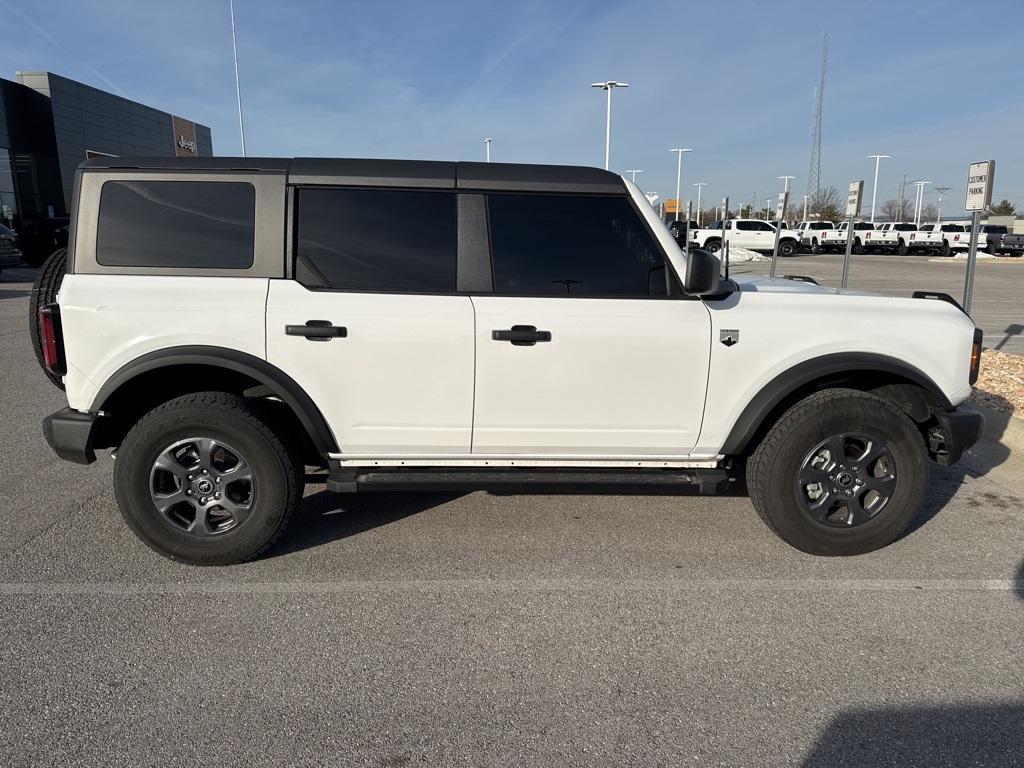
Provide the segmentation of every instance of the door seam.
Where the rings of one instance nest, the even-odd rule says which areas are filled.
[[[471,306],[473,317],[473,331],[472,335],[473,353],[473,367],[472,365],[473,380],[471,406],[470,440],[469,447],[469,454],[473,453],[475,433],[475,403],[478,377],[477,376],[477,348],[478,344],[477,327],[477,314],[474,302],[472,296],[468,296]]]

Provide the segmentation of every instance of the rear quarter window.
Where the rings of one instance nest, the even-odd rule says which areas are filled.
[[[99,265],[123,267],[155,267],[211,269],[247,269],[253,265],[255,230],[255,188],[248,182],[170,181],[108,181],[102,186],[97,229],[96,258]]]

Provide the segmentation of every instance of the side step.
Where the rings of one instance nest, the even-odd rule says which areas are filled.
[[[617,469],[527,469],[519,468],[497,469],[492,468],[440,469],[369,469],[351,470],[335,468],[331,470],[327,483],[328,490],[340,493],[349,493],[366,490],[381,491],[403,491],[492,490],[511,491],[564,490],[578,488],[582,490],[611,489],[621,491],[632,489],[641,491],[674,490],[689,487],[698,488],[701,494],[711,495],[727,488],[729,478],[725,470],[701,468],[664,470],[660,469],[621,470]]]

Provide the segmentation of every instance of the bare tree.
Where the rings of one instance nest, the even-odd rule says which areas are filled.
[[[912,206],[909,200],[889,199],[882,204],[879,210],[883,219],[895,222],[908,220],[912,214]]]
[[[991,207],[991,213],[998,215],[1013,215],[1016,211],[1015,205],[1005,198]]]
[[[927,204],[922,208],[921,215],[921,221],[922,223],[931,221],[932,222],[936,221],[938,217],[938,212],[937,207],[933,204]]]
[[[837,221],[843,217],[840,193],[834,185],[820,188],[818,192],[808,200],[808,210],[810,214],[817,214],[821,220]]]

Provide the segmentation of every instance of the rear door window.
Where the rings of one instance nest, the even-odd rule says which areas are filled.
[[[312,266],[322,279],[322,284],[315,286],[345,291],[443,293],[456,291],[457,246],[456,197],[454,192],[377,189],[301,188],[297,193],[296,236],[296,257]]]
[[[247,269],[254,264],[255,188],[248,182],[170,181],[108,181],[102,185],[98,222],[96,250],[97,263],[104,266],[218,269]]]

